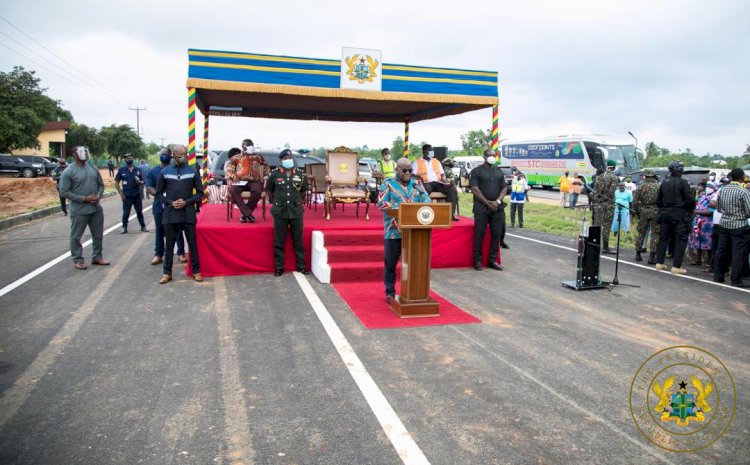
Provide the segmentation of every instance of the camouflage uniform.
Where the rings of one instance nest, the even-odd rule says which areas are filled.
[[[602,224],[601,222],[603,249],[608,249],[610,233],[614,216],[614,205],[613,201],[615,192],[619,183],[619,179],[612,170],[608,170],[596,178],[595,189],[597,193],[595,199],[596,204],[600,206],[601,210]]]
[[[637,229],[638,233],[636,241],[636,260],[640,262],[640,250],[643,245],[650,227],[652,231],[652,235],[649,248],[650,254],[649,263],[654,262],[656,249],[659,242],[660,234],[660,228],[658,220],[659,212],[657,201],[659,186],[655,173],[651,170],[644,170],[645,180],[635,192],[635,197],[632,207],[634,213],[639,218]]]

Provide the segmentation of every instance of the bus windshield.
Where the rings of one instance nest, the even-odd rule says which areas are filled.
[[[635,172],[640,170],[639,164],[636,155],[634,146],[630,145],[626,146],[602,146],[601,148],[605,151],[607,159],[616,161],[618,165],[624,167],[627,173]]]

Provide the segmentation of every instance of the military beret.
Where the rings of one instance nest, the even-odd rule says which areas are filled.
[[[616,166],[617,164],[618,163],[614,160],[607,160],[606,164],[608,165],[606,166]]]

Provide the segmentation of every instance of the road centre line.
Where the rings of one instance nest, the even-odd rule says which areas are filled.
[[[227,460],[233,465],[252,465],[255,453],[252,447],[252,438],[248,427],[249,423],[245,399],[245,392],[242,387],[239,358],[228,300],[228,294],[224,277],[217,277],[212,280],[214,287],[214,313],[216,320],[219,351],[219,360],[221,375],[221,391],[224,410],[225,440],[227,448]]]
[[[461,335],[483,350],[494,358],[515,371],[521,376],[534,383],[554,396],[568,404],[586,416],[598,422],[607,428],[636,446],[654,458],[664,463],[671,465],[678,465],[659,454],[651,447],[633,438],[624,431],[602,419],[601,414],[590,411],[583,407],[573,400],[560,393],[560,390],[555,389],[536,378],[536,377],[488,348],[481,342],[456,326],[448,326]]]
[[[295,278],[330,339],[381,426],[402,461],[404,465],[426,465],[430,463],[403,424],[362,363],[344,335],[310,284],[302,274],[294,272]]]
[[[109,291],[140,247],[148,236],[142,234],[113,266],[99,268],[107,272],[102,280],[78,309],[71,316],[14,383],[0,398],[0,430],[14,417],[18,410],[26,401],[31,393],[63,352],[69,342],[73,340],[79,330]]]
[[[667,272],[661,272],[652,267],[627,261],[620,259],[620,265],[627,265],[655,272],[664,273],[674,277],[696,281],[702,283],[725,288],[750,294],[750,289],[731,286],[724,283],[718,283],[702,279],[687,275],[673,275]],[[572,251],[577,253],[577,249],[547,242],[514,234],[505,234],[508,236],[542,244],[565,250]],[[615,258],[606,256],[602,254],[600,258],[615,262]]]
[[[0,297],[3,296],[54,266],[67,258],[71,257],[71,252],[66,252],[66,253],[54,259],[24,276],[0,289]],[[103,232],[103,236],[121,227],[122,223],[121,222],[114,225]],[[81,245],[84,248],[92,244],[93,241],[90,239]],[[152,205],[142,210],[144,213],[151,209]],[[133,214],[129,219],[129,221],[135,219],[137,215]]]

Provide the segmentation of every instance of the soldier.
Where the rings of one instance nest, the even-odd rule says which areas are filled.
[[[609,248],[609,237],[614,216],[614,195],[619,183],[619,178],[613,173],[617,163],[613,160],[607,160],[607,170],[602,174],[596,178],[595,191],[596,189],[595,200],[596,204],[601,207],[601,213],[602,221],[601,225],[602,231],[603,253],[612,254],[616,252]]]
[[[658,222],[659,208],[657,205],[657,199],[659,187],[658,179],[654,170],[647,169],[643,171],[645,179],[642,185],[634,192],[635,196],[632,208],[635,215],[639,219],[637,228],[636,253],[635,261],[642,261],[641,253],[642,251],[641,247],[644,243],[649,229],[651,227],[652,235],[649,248],[650,252],[648,262],[650,264],[656,264],[656,247],[659,243],[660,231],[660,227]]]
[[[269,200],[272,206],[270,211],[274,218],[274,248],[275,276],[279,276],[283,273],[284,261],[284,251],[288,227],[291,227],[297,265],[297,271],[306,275],[310,273],[305,268],[305,253],[303,243],[303,207],[304,197],[308,189],[305,173],[295,168],[291,150],[285,149],[279,155],[281,166],[271,172],[268,178],[266,188]]]

